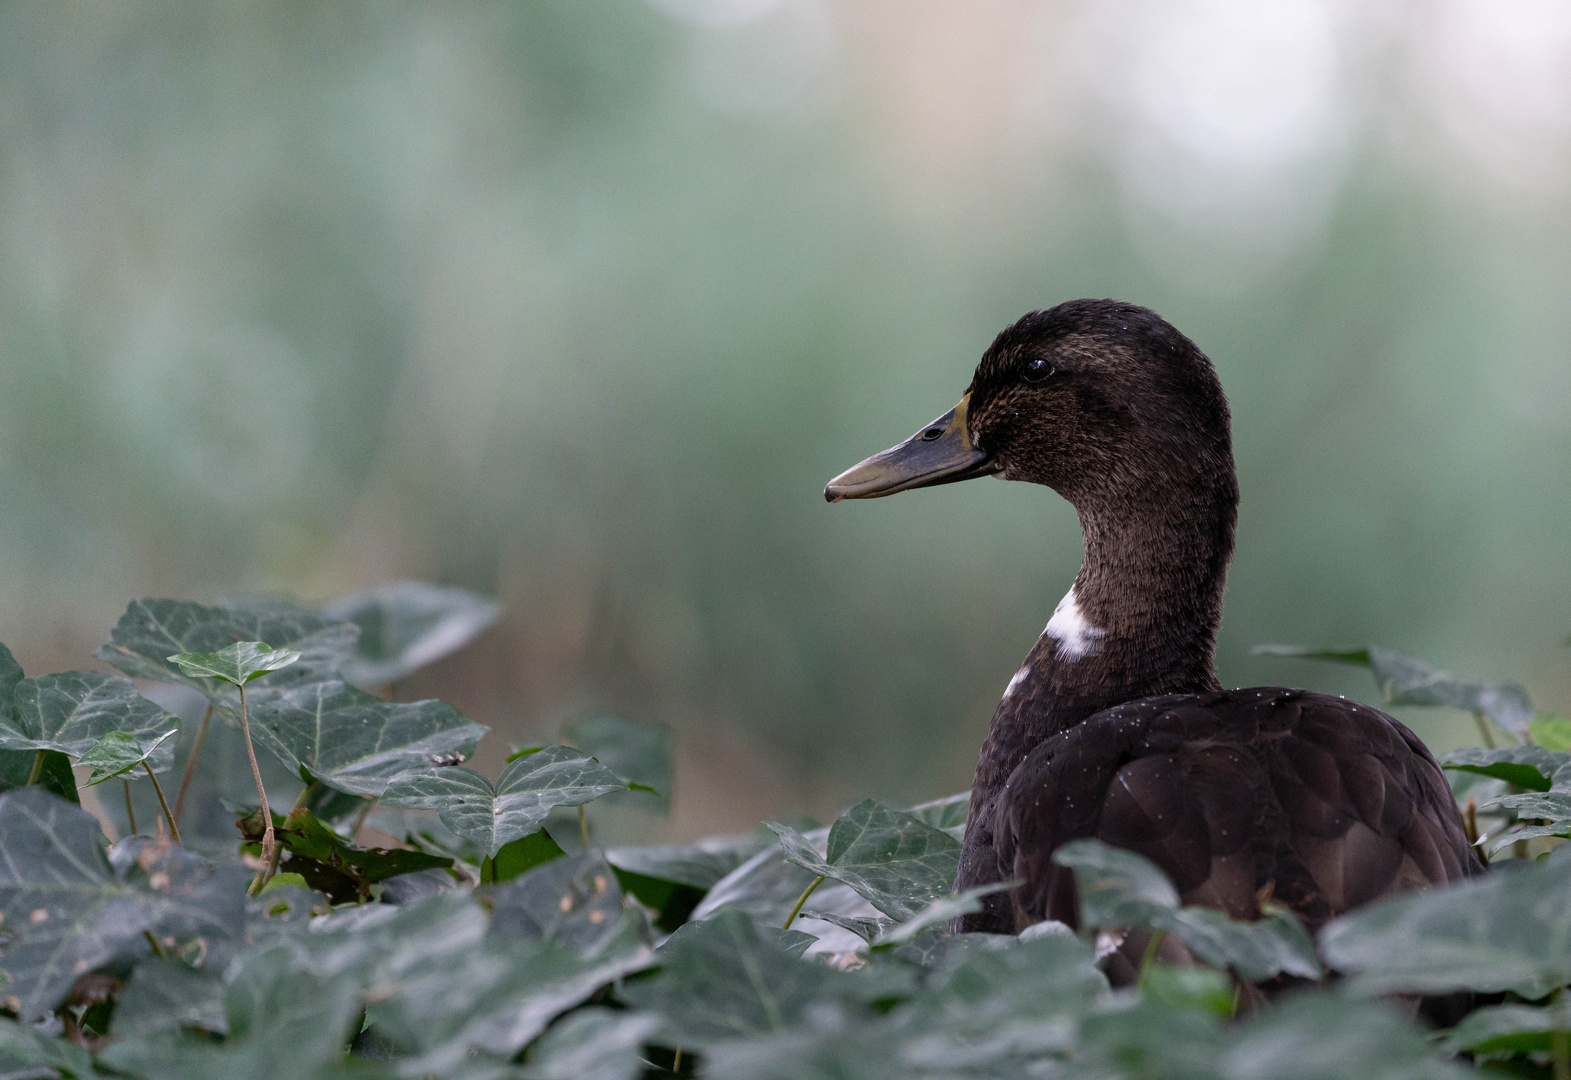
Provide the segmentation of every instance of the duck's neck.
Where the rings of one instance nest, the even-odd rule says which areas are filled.
[[[996,788],[1036,745],[1101,710],[1124,702],[1162,694],[1219,690],[1213,657],[1227,567],[1232,551],[1238,494],[1230,466],[1224,476],[1177,490],[1160,488],[1122,493],[1119,498],[1076,500],[1084,538],[1084,561],[1070,592],[1064,597],[997,708],[978,766],[976,784]]]

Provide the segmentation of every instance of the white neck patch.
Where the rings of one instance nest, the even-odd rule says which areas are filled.
[[[1062,659],[1072,661],[1081,659],[1093,653],[1096,640],[1104,635],[1105,631],[1090,624],[1082,614],[1073,588],[1062,598],[1045,628],[1044,634],[1055,639],[1058,643],[1057,655]]]
[[[1011,679],[1003,695],[1003,700],[1007,701],[1013,694],[1016,689],[1020,684],[1030,673],[1031,669],[1029,664],[1020,668]]]

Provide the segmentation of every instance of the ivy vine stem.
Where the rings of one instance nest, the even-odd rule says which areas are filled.
[[[1154,930],[1143,955],[1136,986],[1143,992],[1146,988],[1149,973],[1155,961],[1158,951],[1166,936],[1166,930]]]
[[[209,703],[200,722],[177,795],[174,811],[174,821],[178,821],[181,817],[188,790],[192,782],[213,711],[213,705]]]
[[[26,785],[31,786],[36,783],[41,773],[44,760],[45,751],[39,748],[36,752]]]
[[[129,780],[122,778],[123,790],[128,822],[129,835],[136,835],[138,831],[136,823]]]
[[[160,784],[148,761],[144,760],[143,766],[152,782],[158,800],[174,841],[178,845],[183,845],[177,823],[176,815],[172,814]],[[129,793],[129,784],[126,789]]]
[[[272,817],[265,788],[261,776],[250,733],[243,681],[239,686],[239,694],[243,734],[248,757],[260,800],[264,829],[261,860],[262,865],[249,891],[251,895],[256,895],[265,884],[269,873],[269,867],[274,864],[276,841]]]
[[[783,925],[783,929],[789,929],[807,900],[812,894],[826,879],[821,875],[815,877],[813,881],[807,886],[796,902]]]

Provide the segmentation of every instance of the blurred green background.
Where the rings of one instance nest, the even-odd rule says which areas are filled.
[[[1471,676],[1521,680],[1542,709],[1571,713],[1571,296],[1571,10],[1559,3],[1075,2],[884,0],[573,0],[456,4],[51,3],[0,6],[0,635],[32,673],[84,665],[129,598],[285,591],[316,600],[403,576],[467,585],[505,600],[506,620],[473,648],[417,677],[404,694],[438,695],[501,732],[480,763],[590,707],[671,725],[678,749],[674,817],[651,830],[683,838],[874,795],[913,800],[964,788],[994,703],[1079,565],[1075,515],[1049,491],[987,481],[834,508],[821,501],[826,479],[952,406],[991,336],[1025,311],[1081,296],[1115,296],[1156,308],[1209,352],[1233,403],[1244,504],[1218,660],[1225,683],[1290,682],[1375,699],[1367,673],[1250,656],[1258,642],[1379,643]],[[1403,714],[1439,750],[1474,739],[1467,716]]]

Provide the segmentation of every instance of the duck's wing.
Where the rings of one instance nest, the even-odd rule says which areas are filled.
[[[1053,864],[1050,854],[1066,841],[1090,836],[1144,855],[1169,875],[1185,903],[1215,907],[1239,918],[1257,918],[1262,900],[1269,898],[1293,908],[1313,931],[1331,917],[1395,891],[1452,881],[1483,870],[1465,838],[1459,814],[1438,765],[1417,737],[1388,715],[1341,698],[1282,688],[1253,688],[1222,693],[1151,698],[1105,710],[1035,748],[1014,771],[992,807],[990,826],[999,880],[1020,879],[1026,883],[1009,894],[1011,921],[1016,930],[1047,917],[1079,925],[1078,900],[1071,871]]]

